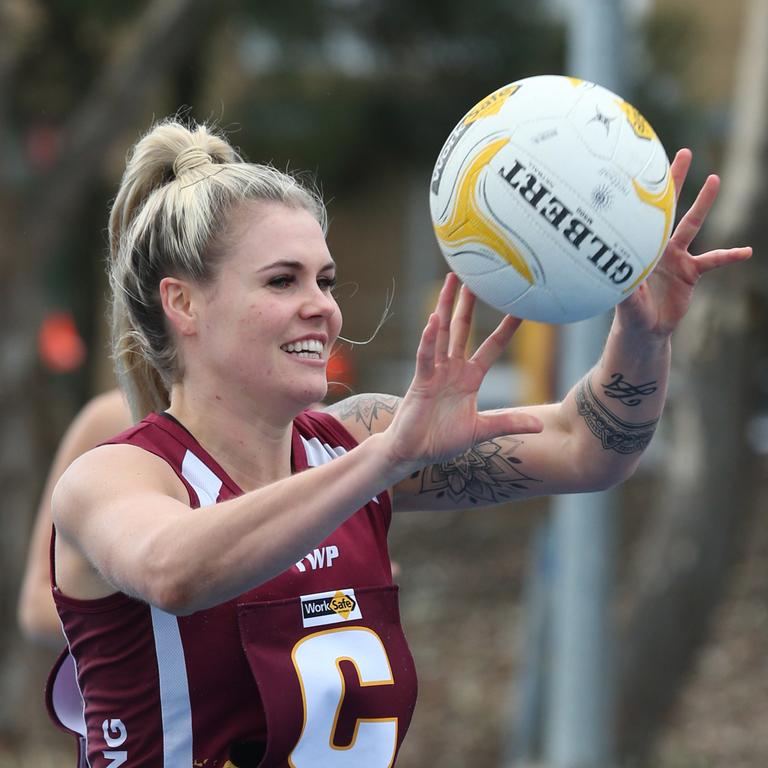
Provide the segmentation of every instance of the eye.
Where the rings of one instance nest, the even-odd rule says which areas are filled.
[[[332,291],[336,288],[337,284],[337,278],[334,276],[322,276],[318,278],[318,285],[322,290],[327,291]]]
[[[286,288],[293,284],[295,281],[295,277],[290,275],[282,275],[273,278],[269,280],[268,285],[279,289]]]

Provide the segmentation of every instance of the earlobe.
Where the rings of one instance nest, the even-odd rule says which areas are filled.
[[[197,330],[197,320],[193,298],[193,292],[190,283],[184,280],[172,277],[165,277],[160,281],[159,288],[163,310],[172,328],[181,335],[194,335]]]

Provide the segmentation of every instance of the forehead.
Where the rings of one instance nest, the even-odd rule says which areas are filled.
[[[331,260],[321,225],[312,214],[304,208],[290,206],[277,202],[249,202],[238,206],[229,216],[226,256],[241,266],[249,265],[258,268],[276,261],[295,261],[310,267],[322,268]]]

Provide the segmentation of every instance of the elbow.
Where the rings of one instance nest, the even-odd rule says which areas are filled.
[[[633,476],[639,465],[647,444],[620,442],[616,444],[606,443],[603,439],[595,440],[595,434],[590,430],[579,430],[572,434],[563,454],[577,457],[574,467],[575,475],[573,481],[579,492],[599,492],[608,490],[622,484]]]
[[[202,583],[196,558],[189,556],[189,549],[183,544],[179,544],[179,531],[171,527],[170,531],[162,529],[137,544],[126,559],[123,551],[121,559],[103,563],[106,579],[124,592],[166,613],[178,616],[187,615],[199,609],[200,590],[197,586]]]
[[[181,584],[168,583],[170,584],[156,587],[154,593],[149,601],[153,606],[166,613],[178,616],[186,616],[200,609],[194,605],[194,601],[188,590]]]
[[[163,612],[178,616],[188,615],[207,606],[200,587],[205,581],[198,572],[191,572],[189,562],[179,558],[173,553],[168,553],[163,557],[152,557],[148,559],[154,565],[144,569],[144,584],[140,589],[141,593],[140,597]]]
[[[633,460],[625,460],[604,464],[600,471],[593,474],[590,478],[587,492],[600,492],[609,490],[621,484],[633,476],[639,463],[639,455]]]
[[[153,569],[154,573],[147,574],[148,578],[145,589],[142,590],[148,603],[166,613],[178,616],[188,615],[199,609],[195,604],[198,596],[191,586],[192,580],[187,578],[177,570],[167,569]]]

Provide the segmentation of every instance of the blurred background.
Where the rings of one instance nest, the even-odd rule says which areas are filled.
[[[588,6],[618,23],[604,28],[605,41],[621,51],[621,92],[647,116],[671,154],[680,145],[695,150],[688,196],[711,170],[723,174],[722,200],[698,246],[753,244],[757,256],[748,264],[704,281],[689,317],[676,335],[669,409],[638,473],[612,497],[612,530],[603,546],[609,577],[598,586],[607,622],[598,641],[604,663],[577,692],[587,710],[593,697],[603,712],[570,747],[558,746],[553,651],[559,633],[554,594],[561,554],[548,498],[474,513],[404,515],[393,523],[390,551],[401,567],[402,615],[420,676],[420,699],[398,766],[653,766],[657,768],[762,768],[768,764],[768,651],[768,374],[765,249],[768,241],[768,0],[473,0],[309,0],[246,2],[242,0],[0,0],[0,474],[3,499],[0,547],[0,766],[73,766],[74,746],[47,722],[41,692],[54,652],[33,646],[17,629],[16,604],[33,517],[53,451],[71,418],[88,398],[114,385],[106,342],[105,223],[129,148],[154,120],[175,113],[219,124],[248,159],[314,174],[330,207],[330,248],[339,266],[339,298],[349,339],[368,340],[392,299],[389,318],[370,345],[341,345],[331,371],[333,400],[348,391],[404,393],[419,332],[445,268],[431,231],[427,195],[432,166],[449,131],[471,106],[499,86],[529,75],[570,72],[575,25]],[[529,323],[482,392],[485,405],[539,401],[556,396],[561,331]],[[497,322],[495,312],[480,310],[477,335]]]

